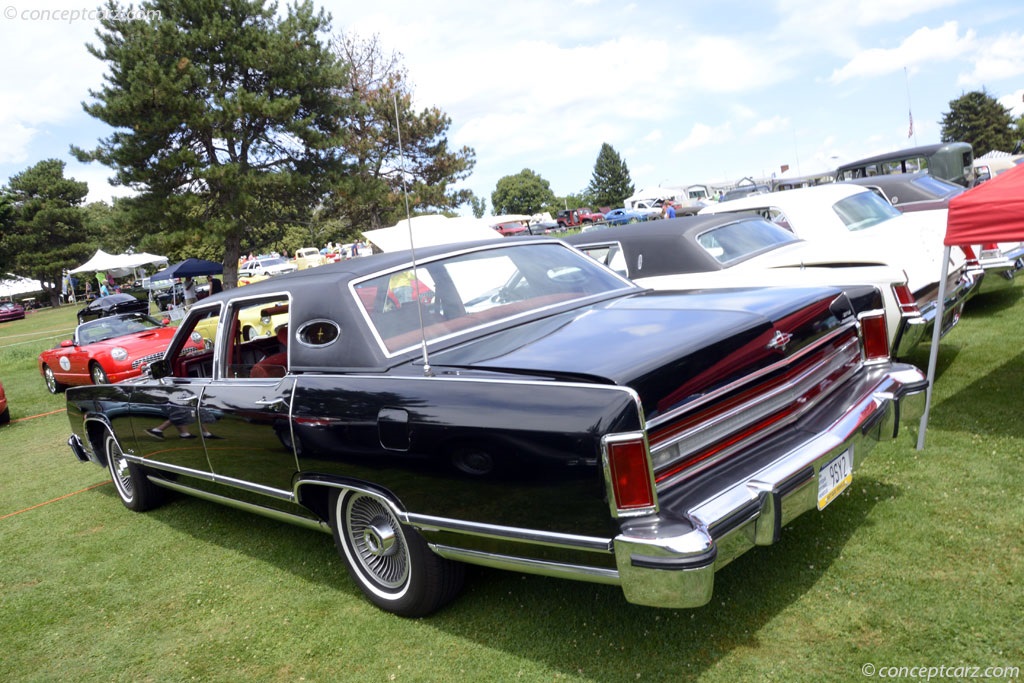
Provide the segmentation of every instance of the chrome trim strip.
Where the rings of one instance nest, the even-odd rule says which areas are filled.
[[[864,367],[859,337],[851,339],[826,357],[822,363],[810,368],[798,377],[770,392],[758,396],[718,417],[712,422],[702,423],[656,446],[652,451],[652,456],[676,445],[681,441],[719,425],[730,426],[727,419],[745,411],[753,416],[738,428],[728,430],[727,435],[743,428],[753,420],[764,418],[794,401],[798,401],[801,395],[809,389],[805,385],[822,379],[823,366],[826,374],[839,370],[843,365],[854,362],[853,351],[858,354],[858,359],[822,393],[811,401],[805,401],[798,410],[774,423],[769,427],[724,449],[713,457],[683,470],[660,482],[657,489],[662,490],[694,476],[712,467],[750,445],[752,440],[761,439],[777,432],[798,420],[825,401],[852,377]],[[655,465],[656,470],[663,470],[710,445],[711,441],[707,443],[701,443],[669,460]],[[793,400],[781,405],[776,403],[765,406],[767,402],[779,397],[786,398],[788,393]],[[763,407],[767,412],[756,410]]]
[[[294,495],[290,492],[254,483],[223,476],[212,473],[192,469],[140,457],[136,455],[125,453],[125,458],[131,462],[150,469],[159,470],[190,477],[255,493],[292,503],[297,503]]]
[[[310,519],[235,499],[183,485],[179,483],[152,476],[147,477],[155,485],[226,506],[242,510],[280,521],[329,534],[333,533],[331,527],[324,522]]]
[[[422,515],[413,513],[404,515],[406,523],[421,529],[432,531],[447,531],[489,538],[522,542],[547,546],[606,553],[612,551],[612,539],[576,535],[503,526]]]
[[[811,346],[805,348],[798,352],[756,372],[707,394],[686,405],[665,413],[651,420],[647,426],[647,430],[656,430],[663,424],[677,420],[682,414],[691,412],[704,405],[720,399],[722,395],[736,390],[746,385],[754,384],[765,375],[795,364],[806,355],[819,351],[821,346],[832,340],[832,338],[848,333],[849,328],[858,326],[856,321],[852,320],[819,339]]]
[[[427,544],[435,553],[448,559],[499,569],[517,571],[549,577],[566,578],[608,585],[620,585],[619,571],[613,569],[590,567],[580,565],[562,564],[541,560],[508,556],[463,549],[437,544]]]

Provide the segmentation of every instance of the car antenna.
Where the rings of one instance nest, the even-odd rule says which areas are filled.
[[[412,227],[406,178],[405,161],[401,138],[399,110],[397,104],[397,95],[392,92],[396,121],[396,126],[403,192],[412,260],[413,274],[412,284],[414,301],[415,301],[419,319],[419,325],[421,336],[421,346],[424,376],[429,377],[434,375],[429,363],[422,308],[419,302],[419,296],[420,290],[418,278],[418,271]]]

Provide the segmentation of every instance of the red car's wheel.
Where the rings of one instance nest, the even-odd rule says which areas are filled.
[[[56,379],[52,369],[48,365],[43,365],[43,375],[47,388],[51,394],[56,394],[66,390],[66,385],[59,382]]]
[[[89,365],[89,375],[92,379],[92,384],[109,384],[112,382],[108,379],[106,379],[106,374],[96,361],[94,359]]]
[[[90,374],[93,384],[106,384],[110,382],[103,368],[95,361],[90,364]]]

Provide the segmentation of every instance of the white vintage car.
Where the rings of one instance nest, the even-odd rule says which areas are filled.
[[[860,263],[872,261],[897,267],[905,272],[914,303],[929,323],[933,320],[937,309],[938,282],[942,272],[943,244],[946,223],[944,211],[922,211],[904,214],[869,188],[843,183],[835,183],[773,193],[754,195],[705,207],[699,214],[756,214],[791,231],[799,238],[831,250],[838,265],[844,260]],[[953,247],[947,285],[947,306],[944,310],[943,335],[956,323],[965,302],[978,292],[985,272],[973,261],[968,261],[961,249]]]
[[[875,260],[851,261],[824,245],[803,241],[784,228],[756,216],[725,215],[684,217],[567,236],[565,241],[640,285],[658,290],[697,290],[775,286],[874,285],[882,294],[890,349],[893,357],[904,357],[920,343],[930,341],[933,318],[925,318],[915,305],[903,271]]]

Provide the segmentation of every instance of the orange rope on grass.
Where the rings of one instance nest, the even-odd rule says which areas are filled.
[[[11,423],[14,423],[33,419],[52,415],[61,413],[66,412],[66,408],[56,410],[31,416],[24,417],[11,420]]]
[[[20,510],[0,516],[0,521],[44,506],[49,504],[54,503],[81,493],[112,483],[109,479],[87,487],[78,491],[73,492]]]

